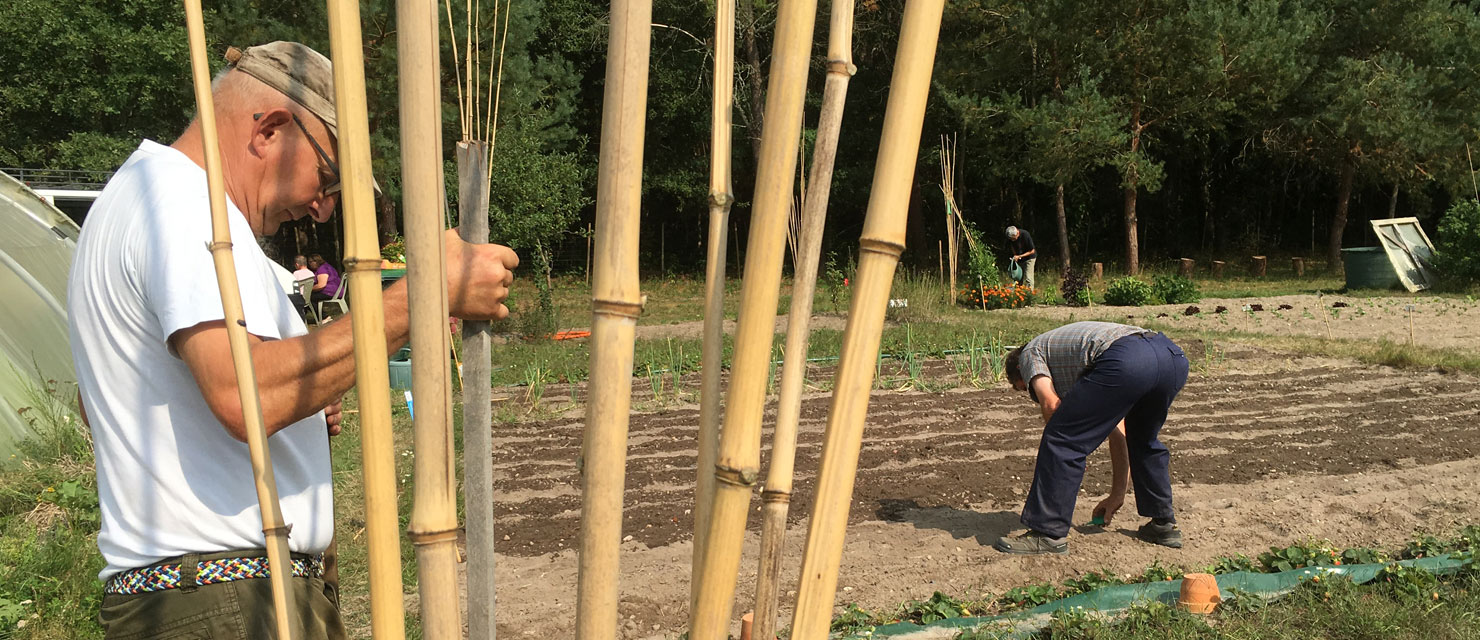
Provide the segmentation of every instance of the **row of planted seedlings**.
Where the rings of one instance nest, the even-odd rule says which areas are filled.
[[[1002,380],[1005,356],[1011,347],[1003,335],[974,331],[962,341],[947,348],[919,342],[913,328],[905,324],[902,344],[882,348],[876,362],[875,389],[934,391],[964,387],[984,388]],[[495,368],[494,383],[520,390],[506,394],[501,402],[511,407],[501,417],[512,420],[539,411],[560,411],[580,402],[579,385],[588,375],[580,366],[585,359],[573,356],[532,359],[523,363]],[[694,340],[668,338],[639,350],[632,375],[647,384],[646,401],[659,408],[697,400],[700,349]],[[808,358],[809,367],[832,367],[839,357],[829,354],[828,332],[818,330],[815,341],[823,344],[811,350],[815,355]],[[776,393],[785,352],[782,335],[772,349],[771,369],[767,386],[768,393]],[[831,376],[821,375],[806,380],[808,391],[829,391]],[[731,344],[725,343],[725,358],[728,365]]]
[[[849,602],[833,620],[832,630],[844,637],[869,637],[878,626],[906,621],[922,625],[953,618],[995,616],[1029,610],[1064,598],[1112,586],[1177,580],[1191,572],[1219,575],[1236,572],[1277,573],[1308,568],[1330,568],[1362,564],[1385,564],[1375,581],[1398,592],[1430,602],[1443,599],[1437,585],[1447,578],[1422,568],[1398,564],[1399,561],[1448,556],[1460,563],[1460,571],[1447,577],[1480,575],[1480,525],[1469,525],[1450,536],[1418,535],[1394,552],[1366,547],[1343,548],[1325,540],[1310,540],[1285,547],[1274,547],[1252,558],[1244,554],[1221,557],[1195,571],[1155,561],[1139,574],[1118,574],[1109,570],[1092,570],[1056,583],[1048,582],[1014,587],[1000,594],[984,594],[979,597],[955,597],[937,591],[928,599],[907,601],[890,610],[871,611]],[[1246,611],[1264,606],[1264,598],[1232,588],[1224,594],[1222,611]],[[1332,583],[1350,582],[1332,574],[1324,579],[1314,574],[1309,580],[1301,579],[1305,588],[1324,590],[1332,588]],[[1055,617],[1082,616],[1083,612],[1056,612]],[[976,637],[967,631],[958,636],[964,640]]]

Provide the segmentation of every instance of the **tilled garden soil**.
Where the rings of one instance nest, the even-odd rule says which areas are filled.
[[[1088,569],[1137,570],[1154,559],[1190,565],[1219,556],[1293,542],[1290,536],[1318,536],[1350,544],[1397,542],[1421,527],[1437,530],[1480,515],[1480,498],[1471,483],[1480,466],[1480,393],[1472,376],[1409,371],[1236,348],[1218,362],[1195,356],[1193,376],[1173,407],[1162,437],[1172,451],[1172,471],[1179,513],[1189,539],[1187,549],[1175,551],[1142,545],[1128,534],[1139,524],[1132,497],[1107,533],[1071,536],[1071,555],[1060,558],[1006,558],[989,549],[995,538],[1017,527],[1016,514],[1030,484],[1041,424],[1035,405],[1003,384],[982,389],[967,386],[935,391],[874,391],[856,485],[839,600],[886,608],[937,590],[972,597],[1025,582],[1060,579]],[[499,426],[496,437],[497,528],[501,536],[498,615],[502,634],[566,637],[573,625],[581,491],[577,468],[584,419],[575,410],[562,417]],[[649,394],[630,418],[622,589],[625,638],[681,632],[686,614],[698,411],[691,403],[663,408]],[[831,394],[813,393],[804,402],[788,543],[787,589],[793,589]],[[1085,515],[1108,488],[1109,460],[1099,451],[1091,458],[1079,510]],[[737,611],[749,609],[759,512],[751,512]],[[926,383],[955,384],[955,368],[938,361],[926,369]],[[831,370],[813,369],[810,380],[830,380]],[[546,397],[558,398],[571,391],[550,389]]]

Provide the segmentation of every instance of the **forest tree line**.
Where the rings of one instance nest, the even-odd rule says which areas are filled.
[[[937,146],[940,135],[958,136],[956,195],[965,217],[995,244],[1008,223],[1031,230],[1046,261],[1102,261],[1127,272],[1161,258],[1279,253],[1339,261],[1340,247],[1373,244],[1365,220],[1416,215],[1431,233],[1449,204],[1476,196],[1470,148],[1480,145],[1480,3],[1442,0],[1145,0],[1096,4],[1070,0],[953,0],[947,6],[911,205],[907,261],[934,269],[945,228]],[[193,114],[181,7],[170,0],[9,0],[0,10],[0,167],[112,170],[146,137],[168,143]],[[548,264],[567,236],[581,232],[593,216],[608,5],[592,0],[511,0],[489,217],[495,237]],[[655,0],[644,180],[643,267],[697,271],[705,253],[713,4]],[[859,67],[848,94],[825,241],[836,252],[855,245],[865,211],[903,4],[902,0],[863,0],[857,3],[853,61]],[[743,253],[776,1],[739,0],[737,27],[733,220]],[[387,191],[382,226],[398,225],[399,167],[394,1],[363,0],[362,12],[376,176]],[[282,39],[302,42],[329,53],[323,3],[249,0],[207,5],[212,51]],[[443,38],[444,114],[450,182],[458,119],[453,40],[464,43],[464,4],[454,3],[454,20]],[[828,2],[819,11],[806,122],[814,126],[823,86]],[[489,52],[499,31],[490,5],[477,12],[480,51]]]

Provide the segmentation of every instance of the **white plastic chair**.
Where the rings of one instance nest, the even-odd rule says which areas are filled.
[[[346,283],[341,281],[338,289],[335,294],[331,298],[318,302],[316,306],[316,322],[322,325],[325,321],[326,315],[324,309],[324,304],[337,305],[340,310],[340,315],[348,314],[348,305],[344,299],[347,289]]]
[[[296,289],[298,293],[303,300],[303,309],[306,315],[314,320],[315,325],[322,324],[312,300],[312,286],[315,282],[315,278],[305,278],[295,282]]]

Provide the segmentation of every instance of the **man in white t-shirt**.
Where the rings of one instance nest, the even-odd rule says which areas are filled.
[[[108,637],[150,637],[162,631],[193,630],[214,638],[274,638],[270,585],[264,576],[264,538],[217,281],[208,247],[211,225],[199,122],[195,122],[169,147],[146,140],[109,181],[82,229],[69,283],[70,331],[81,402],[93,436],[102,520],[98,544],[106,562],[101,620]],[[228,53],[229,67],[216,80],[214,91],[233,252],[282,512],[289,526],[300,638],[344,637],[335,599],[321,581],[321,555],[333,537],[333,505],[328,438],[339,431],[339,400],[354,382],[351,332],[355,313],[309,335],[255,239],[273,234],[283,222],[307,217],[328,222],[337,203],[336,128],[330,62],[302,44],[279,42]],[[445,236],[451,311],[462,318],[497,319],[508,314],[503,304],[518,256],[501,245],[468,245],[450,232]],[[408,341],[406,287],[398,282],[384,291],[386,340],[393,350]]]

